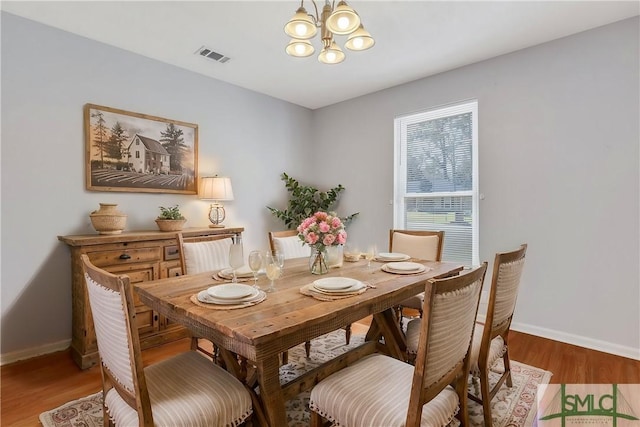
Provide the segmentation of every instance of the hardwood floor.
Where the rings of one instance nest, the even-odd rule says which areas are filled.
[[[101,387],[100,372],[97,366],[81,372],[72,361],[68,350],[1,367],[1,409],[0,426],[39,426],[38,414],[57,407],[67,402],[99,391]],[[640,383],[640,361],[633,360],[512,331],[510,335],[510,353],[513,360],[548,370],[552,372],[551,383]],[[189,350],[189,340],[185,339],[180,341],[144,351],[143,356],[145,364],[154,363],[180,351]],[[353,324],[354,333],[365,333],[366,324]]]

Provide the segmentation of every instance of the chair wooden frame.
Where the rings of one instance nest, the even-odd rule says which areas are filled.
[[[481,399],[469,392],[469,398],[483,405],[483,410],[485,425],[491,425],[491,402],[505,381],[508,387],[513,387],[510,365],[508,338],[513,312],[500,324],[494,326],[494,317],[500,277],[500,267],[505,264],[517,262],[525,259],[527,244],[522,244],[518,250],[496,254],[493,267],[492,280],[486,317],[485,320],[478,358],[478,366],[480,373],[480,381]],[[489,373],[491,366],[489,366],[489,354],[492,340],[499,336],[503,338],[505,349],[502,357],[504,364],[504,372],[493,388],[489,390]],[[512,302],[514,308],[517,294]]]
[[[473,339],[473,328],[469,335],[469,342],[463,359],[457,362],[444,376],[433,383],[425,386],[428,372],[427,362],[431,344],[432,308],[437,295],[462,289],[480,280],[480,286],[475,297],[475,311],[473,319],[476,317],[483,283],[488,263],[484,262],[481,266],[467,273],[447,278],[429,280],[430,284],[426,285],[424,304],[423,308],[425,315],[420,323],[420,336],[409,401],[405,426],[410,427],[420,426],[423,406],[434,398],[450,384],[458,394],[460,408],[456,416],[463,427],[469,426],[467,395],[467,383],[470,367],[470,352]],[[317,427],[323,426],[323,417],[312,409],[311,414],[311,427]],[[376,352],[378,348],[372,344],[364,348],[370,353]],[[359,356],[365,356],[365,352]]]

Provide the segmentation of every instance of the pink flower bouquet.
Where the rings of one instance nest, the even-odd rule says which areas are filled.
[[[336,246],[346,243],[347,235],[341,220],[336,214],[332,212],[328,213],[320,211],[304,220],[297,228],[299,238],[305,243],[319,251],[323,252],[327,246]]]

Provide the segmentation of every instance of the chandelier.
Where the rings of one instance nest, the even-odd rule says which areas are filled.
[[[284,28],[285,33],[292,38],[286,48],[288,54],[295,57],[307,57],[313,54],[315,50],[310,41],[320,29],[322,44],[322,49],[318,57],[319,61],[326,64],[336,64],[342,62],[345,58],[345,54],[334,40],[334,35],[349,35],[344,47],[353,51],[361,51],[371,48],[376,42],[364,28],[357,13],[343,0],[341,0],[334,9],[335,1],[326,0],[321,14],[319,14],[315,0],[311,0],[315,9],[315,16],[306,12],[304,5],[304,0],[301,0],[301,4],[294,15],[287,23]]]

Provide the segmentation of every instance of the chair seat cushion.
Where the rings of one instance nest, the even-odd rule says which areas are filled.
[[[403,307],[409,308],[422,311],[423,307],[424,299],[424,293],[420,293],[404,300],[400,305]]]
[[[229,373],[194,351],[188,351],[144,369],[155,426],[221,426],[238,425],[252,413],[251,395],[240,382]],[[110,416],[116,425],[129,426],[139,425],[137,412],[123,401],[114,388],[106,394],[105,402]]]
[[[478,362],[483,333],[484,331],[484,325],[480,323],[476,323],[475,326],[471,351],[470,356],[470,373],[474,376],[480,376],[479,364]],[[487,366],[491,367],[498,359],[502,357],[506,349],[503,338],[501,336],[497,336],[491,341],[488,356],[488,361]]]
[[[386,427],[405,426],[414,370],[411,365],[390,357],[379,354],[373,354],[338,372],[329,376],[314,387],[311,392],[309,407],[338,426],[360,427],[382,426]],[[421,426],[445,426],[452,420],[459,408],[459,399],[452,386],[448,386],[432,400],[423,406]]]

